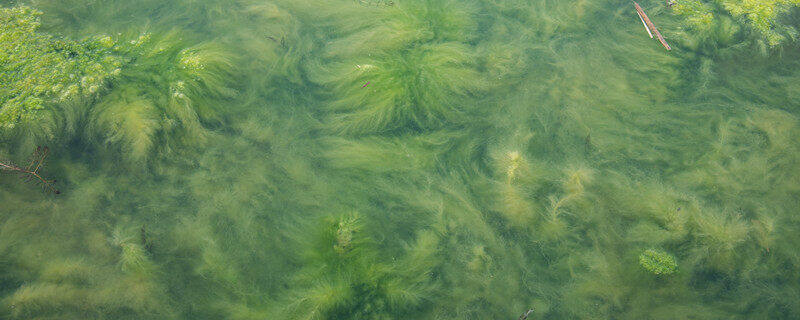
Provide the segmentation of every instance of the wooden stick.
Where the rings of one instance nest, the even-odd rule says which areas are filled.
[[[655,33],[661,43],[667,50],[671,50],[671,48],[667,43],[663,37],[652,22],[650,20],[639,5],[634,0],[633,2],[634,4],[637,11],[637,12],[644,21],[649,28],[650,29]]]
[[[643,25],[648,33],[651,39],[653,38],[653,36],[649,28],[646,24],[644,20],[641,15],[637,12],[637,14],[640,18],[640,19],[643,24]]]
[[[61,192],[54,187],[55,180],[48,180],[41,176],[38,172],[47,156],[48,148],[37,147],[37,149],[32,156],[32,160],[28,167],[24,169],[13,164],[0,162],[0,171],[6,171],[17,172],[30,180],[37,180],[42,183],[43,188],[48,191],[58,194]]]

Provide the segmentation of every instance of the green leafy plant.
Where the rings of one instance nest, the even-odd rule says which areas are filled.
[[[365,134],[391,131],[402,127],[423,130],[435,128],[444,123],[458,120],[465,112],[468,98],[489,88],[489,84],[481,72],[478,50],[467,42],[474,37],[475,21],[472,17],[473,7],[452,1],[430,1],[421,0],[409,2],[375,14],[377,23],[336,38],[325,46],[325,58],[309,69],[311,80],[328,88],[337,97],[332,104],[331,127],[340,132],[352,134]]]
[[[90,97],[98,94],[107,82],[121,73],[120,67],[127,61],[119,54],[120,48],[115,40],[108,36],[98,36],[77,41],[63,38],[40,32],[40,17],[43,12],[24,6],[10,8],[0,8],[0,80],[0,128],[6,129],[13,128],[22,122],[39,120],[41,111],[48,108],[54,103],[62,103]]]
[[[460,99],[481,88],[482,80],[476,69],[476,60],[470,48],[462,44],[452,42],[448,43],[422,45],[404,51],[382,53],[351,59],[344,63],[335,63],[325,69],[326,73],[314,79],[335,89],[342,96],[332,105],[335,112],[331,125],[338,130],[347,133],[370,133],[386,131],[409,125],[418,128],[431,128],[449,120],[455,120],[461,114],[463,107]]]
[[[795,39],[798,35],[796,28],[780,21],[781,17],[793,8],[800,6],[800,1],[794,0],[675,0],[672,8],[675,13],[685,17],[687,25],[702,32],[709,31],[724,20],[719,17],[729,16],[744,22],[744,24],[757,32],[771,46],[778,45],[788,39]]]
[[[677,269],[677,263],[672,255],[660,250],[652,249],[647,249],[639,257],[639,264],[648,271],[656,275],[669,275],[675,273]]]
[[[286,318],[331,319],[381,319],[402,310],[407,310],[420,304],[426,292],[427,277],[418,273],[433,257],[429,255],[413,255],[413,248],[409,254],[408,265],[400,266],[400,262],[394,263],[382,261],[374,240],[369,236],[363,219],[356,212],[326,218],[309,238],[302,240],[305,244],[302,251],[306,266],[295,275],[293,299],[283,305],[282,312]]]
[[[175,146],[204,140],[207,133],[203,124],[219,121],[219,116],[213,106],[221,100],[234,97],[238,91],[230,87],[232,74],[236,69],[233,57],[220,45],[212,42],[189,46],[178,31],[155,35],[148,33],[137,38],[138,47],[131,51],[132,62],[115,83],[113,90],[101,98],[90,109],[87,115],[88,121],[87,134],[101,144],[128,151],[127,156],[133,160],[145,159],[159,146],[165,149]]]
[[[72,40],[39,31],[42,12],[25,6],[0,10],[0,111],[0,135],[9,140],[29,140],[38,143],[60,139],[65,140],[77,134],[100,145],[121,149],[129,160],[144,160],[159,144],[165,148],[191,141],[202,141],[205,134],[204,123],[220,120],[213,106],[220,100],[233,98],[239,92],[231,87],[231,79],[236,70],[235,58],[217,42],[190,43],[178,30],[156,34],[144,33],[132,37],[121,33],[116,36],[97,36],[79,40]]]

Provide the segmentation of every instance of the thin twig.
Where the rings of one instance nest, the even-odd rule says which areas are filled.
[[[40,175],[39,170],[42,166],[48,154],[48,147],[38,147],[34,153],[31,161],[28,167],[24,169],[11,163],[4,163],[0,162],[0,170],[6,171],[15,172],[27,177],[31,180],[38,180],[42,185],[45,190],[58,194],[61,192],[54,187],[55,180],[50,180],[46,179]]]
[[[671,50],[671,47],[667,43],[663,37],[655,26],[650,20],[639,5],[639,4],[634,1],[635,9],[636,7],[637,12],[644,21],[649,29],[651,29],[656,35],[658,39],[661,43],[667,50]]]
[[[645,22],[642,16],[637,12],[637,14],[640,18],[640,19],[643,24],[643,25],[648,33],[651,39],[653,38],[653,36],[649,28]]]

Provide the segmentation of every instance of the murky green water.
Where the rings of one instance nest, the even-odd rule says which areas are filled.
[[[131,49],[119,76],[79,102],[62,104],[33,128],[0,135],[0,160],[23,164],[37,144],[50,147],[42,174],[57,181],[58,196],[9,174],[0,175],[0,319],[517,319],[530,308],[528,319],[785,319],[800,318],[800,47],[791,38],[772,48],[754,35],[722,24],[706,38],[696,36],[663,0],[639,2],[673,48],[671,52],[649,37],[630,2],[605,0],[133,0],[32,0],[24,3],[43,12],[41,32],[76,39],[102,35],[146,49]],[[784,14],[782,24],[798,26],[797,10]],[[649,248],[665,261],[643,255]],[[5,8],[19,3],[0,1]]]

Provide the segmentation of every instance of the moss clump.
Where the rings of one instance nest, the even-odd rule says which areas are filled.
[[[650,272],[656,275],[669,275],[675,273],[677,269],[677,262],[673,256],[663,251],[652,249],[648,249],[639,256],[639,261],[640,265]]]
[[[41,11],[24,6],[11,8],[0,8],[0,128],[12,128],[21,121],[36,120],[39,111],[46,108],[49,103],[62,102],[88,97],[98,92],[109,79],[119,74],[125,59],[115,53],[120,49],[110,36],[99,36],[78,41],[59,38],[39,31]]]

